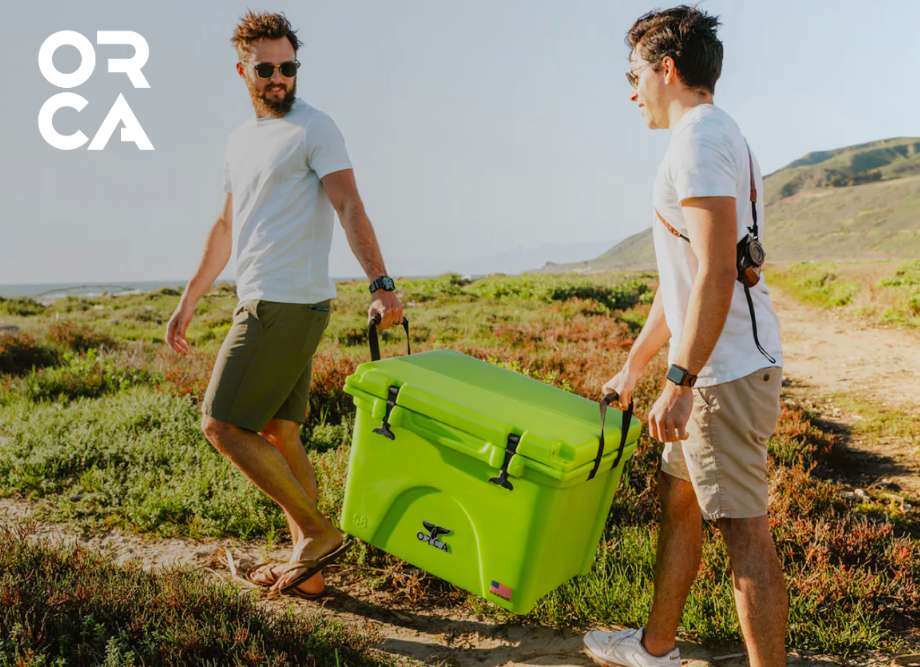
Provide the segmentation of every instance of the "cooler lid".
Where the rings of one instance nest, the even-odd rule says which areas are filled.
[[[438,350],[361,364],[347,380],[345,390],[350,393],[356,390],[386,400],[390,386],[399,386],[397,405],[475,436],[502,449],[510,433],[521,435],[516,453],[565,473],[596,458],[600,428],[598,403],[517,373],[451,350]],[[605,432],[606,452],[614,451],[620,442],[620,411],[611,410],[607,417]],[[638,439],[640,428],[638,420],[632,420],[628,442]]]

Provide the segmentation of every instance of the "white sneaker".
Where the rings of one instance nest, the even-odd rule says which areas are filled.
[[[680,667],[680,655],[677,647],[664,656],[658,657],[649,654],[641,643],[645,628],[638,629],[628,629],[616,632],[591,631],[586,634],[583,641],[586,651],[595,662],[604,666],[618,665],[625,667]]]

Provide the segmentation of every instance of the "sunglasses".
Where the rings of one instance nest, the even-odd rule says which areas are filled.
[[[276,69],[279,69],[282,76],[289,78],[296,76],[300,63],[299,61],[286,61],[277,66],[272,63],[259,63],[254,65],[253,68],[257,75],[261,78],[267,79],[272,77]]]
[[[640,74],[644,69],[652,65],[654,63],[645,63],[636,69],[632,69],[626,72],[626,78],[629,84],[633,89],[637,89],[639,80]]]

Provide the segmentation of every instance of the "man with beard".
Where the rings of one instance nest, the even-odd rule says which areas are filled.
[[[183,355],[190,349],[185,334],[197,304],[229,261],[236,226],[237,291],[239,302],[233,314],[233,324],[220,350],[203,403],[202,429],[209,442],[284,510],[294,545],[288,563],[268,563],[249,574],[260,585],[302,596],[314,596],[323,592],[322,567],[341,555],[345,548],[344,535],[316,509],[317,489],[314,472],[298,434],[307,411],[312,359],[328,321],[335,288],[328,274],[328,259],[336,211],[353,252],[369,278],[372,300],[368,313],[384,328],[402,321],[402,307],[385,267],[372,226],[363,208],[342,135],[330,117],[296,96],[297,50],[301,44],[284,14],[247,12],[231,37],[239,58],[235,68],[249,91],[256,116],[232,132],[226,149],[224,210],[211,229],[198,270],[188,284],[167,327],[166,342]]]

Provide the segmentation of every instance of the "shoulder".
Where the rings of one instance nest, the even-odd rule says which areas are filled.
[[[695,116],[673,136],[669,153],[671,159],[680,162],[695,162],[717,159],[735,163],[739,146],[744,146],[744,140],[736,123],[726,112],[715,107]]]
[[[298,97],[297,103],[290,113],[290,120],[302,126],[306,132],[323,132],[333,128],[337,128],[336,123],[328,113],[311,105]]]
[[[703,144],[732,146],[741,136],[740,130],[730,115],[716,107],[711,107],[695,115],[676,133],[674,139],[677,143],[686,146],[691,146]]]

